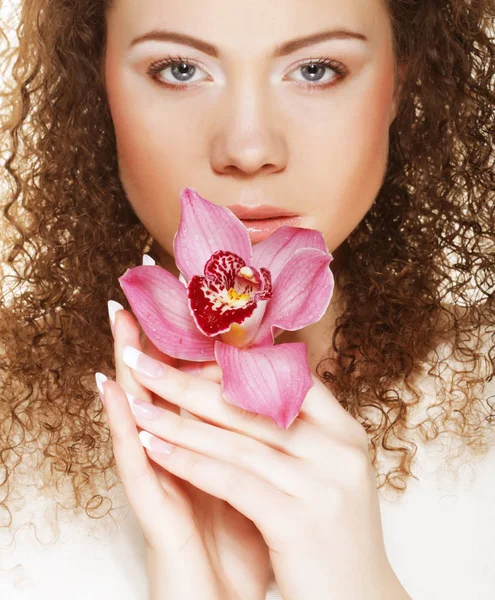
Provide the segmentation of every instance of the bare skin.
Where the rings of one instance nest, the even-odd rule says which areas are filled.
[[[173,238],[180,221],[180,192],[190,186],[210,201],[220,205],[270,203],[303,216],[303,226],[321,231],[330,251],[337,256],[339,247],[372,206],[382,184],[388,157],[388,131],[396,113],[397,82],[389,17],[382,0],[283,0],[236,3],[214,0],[199,2],[195,0],[117,0],[107,15],[108,41],[103,73],[116,135],[121,180],[132,207],[154,239],[154,250],[162,266],[178,276],[173,257]],[[263,598],[271,570],[264,540],[251,522],[224,502],[201,491],[154,465],[153,470],[183,527],[185,570],[176,574],[179,580],[194,572],[195,564],[207,564],[224,597]],[[128,311],[119,311],[115,352],[118,382],[124,390],[177,412],[176,407],[157,398],[140,386],[120,358],[126,343],[140,348],[138,327]],[[328,344],[329,334],[339,310],[337,289],[326,314],[319,322],[298,331],[281,333],[275,343],[306,341],[312,373]],[[189,34],[219,48],[216,58],[199,49],[171,41],[131,42],[156,28]],[[279,44],[326,30],[354,32],[354,37],[339,36],[302,47],[275,59],[272,55]],[[167,56],[178,57],[189,67],[179,82],[179,68],[165,67],[153,77],[147,72],[151,64]],[[176,360],[161,354],[144,338],[144,352],[179,367]],[[340,65],[341,72],[329,67],[315,70],[314,61],[322,57]],[[146,542],[157,556],[165,552],[151,532]],[[219,378],[214,364],[200,376]],[[256,190],[261,194],[256,201],[243,193]],[[141,515],[146,538],[146,515]],[[314,89],[305,89],[304,84],[315,83]]]
[[[303,215],[303,226],[321,230],[332,254],[358,224],[374,202],[383,180],[388,157],[389,127],[395,117],[398,86],[390,20],[383,0],[319,0],[234,3],[217,0],[205,3],[194,0],[153,0],[144,4],[138,0],[118,0],[107,16],[108,45],[104,67],[106,87],[116,134],[120,176],[130,202],[141,221],[153,237],[161,265],[177,274],[173,258],[173,238],[180,221],[180,191],[190,186],[211,202],[225,206],[233,203],[258,204],[242,194],[247,190],[258,190],[263,201]],[[327,316],[314,326],[280,335],[277,342],[306,341],[309,355],[318,356],[327,332],[336,318],[334,301]],[[154,29],[165,29],[189,34],[217,46],[220,58],[214,58],[197,49],[169,41],[149,41],[129,46],[133,40]],[[326,30],[346,30],[366,37],[366,41],[358,39],[331,39],[311,44],[279,58],[270,58],[277,44]],[[147,72],[150,64],[169,56],[196,61],[197,65],[188,64],[186,81],[178,76],[178,67],[164,67],[154,80]],[[323,57],[343,64],[348,73],[341,77],[330,67],[317,70],[316,81],[302,65]],[[321,86],[308,91],[303,86],[306,82]]]

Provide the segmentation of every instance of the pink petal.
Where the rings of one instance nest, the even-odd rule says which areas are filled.
[[[205,264],[213,253],[219,250],[226,250],[231,251],[243,258],[247,265],[252,265],[252,248],[248,232],[242,222],[228,209],[210,202],[203,198],[193,189],[185,187],[181,194],[181,218],[179,228],[173,239],[173,249],[176,265],[188,281],[192,279],[193,275],[203,275]]]
[[[241,349],[216,340],[215,347],[215,358],[222,370],[222,394],[228,402],[250,412],[261,414],[270,418],[282,429],[288,429],[300,411],[301,406],[309,390],[314,384],[308,363],[305,343],[290,343]]]
[[[282,226],[277,229],[267,238],[258,243],[253,246],[253,265],[260,267],[265,267],[271,271],[272,283],[275,282],[280,272],[296,251],[302,248],[315,248],[323,252],[328,253],[328,249],[324,240],[322,233],[316,230],[298,227],[286,226]]]
[[[198,330],[190,313],[187,298],[187,290],[179,280],[166,270],[158,266],[145,266],[141,265],[127,270],[125,274],[119,278],[120,284],[132,309],[144,332],[153,344],[160,350],[169,356],[185,360],[200,361],[214,360],[214,340],[205,336]]]
[[[289,331],[297,330],[320,320],[328,308],[334,290],[334,277],[329,265],[332,259],[331,255],[314,248],[304,248],[295,252],[280,272],[278,277],[273,286],[273,295],[267,306],[261,327],[253,341],[253,345],[263,345],[273,343],[274,339],[274,327]]]

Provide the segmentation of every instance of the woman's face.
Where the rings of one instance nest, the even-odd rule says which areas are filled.
[[[180,222],[180,192],[189,186],[209,201],[222,206],[270,204],[303,216],[302,226],[321,230],[330,251],[334,251],[360,222],[372,204],[383,181],[388,155],[388,129],[395,115],[395,75],[391,27],[384,0],[252,0],[245,2],[218,0],[117,0],[107,16],[107,50],[103,67],[109,104],[116,134],[121,181],[135,212],[161,249],[173,255],[173,238]],[[294,43],[294,39],[330,32],[312,43]],[[178,32],[202,41],[189,45],[184,39],[177,43]],[[168,57],[172,57],[176,66],[162,63]],[[314,63],[323,59],[330,61],[330,66]],[[156,39],[138,40],[147,35]]]

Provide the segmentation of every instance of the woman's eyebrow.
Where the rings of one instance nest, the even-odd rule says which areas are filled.
[[[352,39],[367,42],[367,37],[360,33],[342,29],[340,30],[327,30],[291,40],[278,45],[273,52],[272,58],[276,58],[288,55],[304,47],[317,43],[333,39]],[[160,29],[154,29],[149,32],[139,36],[132,40],[129,47],[148,41],[165,41],[178,43],[190,46],[204,53],[216,58],[220,57],[220,52],[218,48],[208,42],[184,33]]]

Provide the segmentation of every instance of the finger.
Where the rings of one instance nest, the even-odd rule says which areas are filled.
[[[326,387],[324,383],[312,374],[314,385],[309,391],[305,404],[309,401],[311,409],[311,422],[324,437],[329,438],[347,445],[355,447],[368,453],[369,449],[369,443],[368,434],[366,430],[340,403],[337,399]],[[312,447],[314,452],[307,453],[317,457],[319,441],[319,436],[315,435]]]
[[[349,441],[349,437],[355,436],[357,423],[330,393],[321,382],[313,376],[314,385],[309,391],[300,412],[306,419],[296,419],[288,430],[282,430],[269,417],[244,410],[228,402],[222,397],[220,385],[188,374],[172,367],[149,359],[133,349],[125,348],[123,357],[127,365],[132,369],[136,379],[157,395],[177,405],[206,422],[247,435],[285,452],[301,458],[306,458],[313,455],[315,432],[319,429],[341,441]],[[138,368],[137,360],[144,360],[150,364],[147,368],[160,367],[163,372],[154,379]],[[312,421],[322,414],[325,420],[319,427]]]
[[[136,425],[124,392],[116,382],[108,380],[101,383],[101,378],[99,388],[103,390],[102,400],[105,406],[107,415],[107,422],[112,436],[113,450],[119,475],[130,503],[134,510],[147,540],[153,540],[157,525],[157,521],[163,521],[163,526],[167,525],[168,518],[172,517],[167,501],[167,492],[159,483],[138,436]]]
[[[292,512],[287,505],[296,500],[261,479],[239,468],[207,456],[202,455],[182,447],[176,446],[170,454],[160,453],[164,441],[144,430],[139,433],[139,437],[150,458],[169,472],[187,481],[199,489],[215,497],[225,501],[253,522],[263,534],[275,535],[287,526],[286,515]]]
[[[269,417],[244,410],[228,402],[222,397],[220,384],[185,373],[168,365],[153,360],[153,364],[163,367],[165,375],[157,379],[152,379],[137,371],[135,348],[130,350],[124,349],[123,359],[132,370],[137,380],[158,396],[164,398],[205,422],[252,437],[270,446],[288,454],[298,455],[301,451],[295,442],[295,438],[300,438],[309,425],[302,420],[296,419],[288,430],[281,430]],[[299,446],[303,447],[308,443],[303,440]]]
[[[139,328],[134,317],[119,304],[109,300],[109,313],[112,324],[112,330],[114,334],[115,350],[116,379],[126,392],[133,396],[141,398],[161,407],[167,409],[176,414],[181,414],[195,420],[195,415],[191,415],[177,406],[160,397],[155,395],[137,382],[132,372],[122,360],[122,350],[127,342],[136,343],[141,350],[156,360],[175,367],[180,361],[160,351]],[[117,311],[119,315],[119,323],[116,325]]]
[[[304,466],[296,459],[274,449],[253,438],[200,421],[193,421],[160,409],[150,411],[146,403],[132,402],[131,408],[139,427],[172,444],[221,461],[245,470],[290,495],[297,495],[300,490]]]
[[[177,367],[180,371],[206,379],[213,382],[220,383],[222,379],[222,370],[216,361],[195,362],[189,361],[181,361]]]
[[[123,361],[122,356],[123,348],[128,344],[132,344],[142,350],[139,333],[139,331],[134,325],[132,317],[128,311],[125,311],[121,305],[113,301],[108,301],[108,310],[111,321],[113,312],[114,357],[116,372],[116,381],[126,392],[140,397],[147,401],[152,402],[151,393],[134,378],[133,373]]]
[[[113,313],[114,356],[116,371],[116,380],[125,392],[152,403],[154,399],[151,392],[137,381],[132,371],[124,362],[122,356],[124,347],[129,344],[135,345],[142,351],[140,330],[132,315],[117,303],[109,301],[108,305],[109,315],[112,322],[112,311]],[[178,414],[180,410],[177,406],[160,398],[160,405]],[[159,358],[166,358],[161,353]]]
[[[176,368],[181,361],[164,353],[156,347],[146,335],[142,331],[141,338],[141,343],[143,352],[155,359],[172,366]],[[183,409],[175,405],[156,395],[152,394],[153,398],[153,404],[165,408],[174,413],[195,420],[201,420]],[[206,373],[207,377],[206,378],[216,379],[217,374],[213,375]],[[182,361],[186,365],[195,365],[200,363],[190,363],[187,361]],[[196,369],[196,374],[199,374],[203,371]]]

